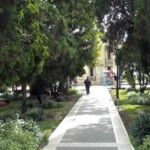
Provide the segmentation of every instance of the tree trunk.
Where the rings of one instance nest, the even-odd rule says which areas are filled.
[[[26,83],[22,83],[22,102],[21,113],[23,114],[27,111],[26,100]]]
[[[69,87],[68,82],[68,80],[63,81],[65,82],[60,82],[59,85],[59,91],[62,91],[63,93],[67,93]]]
[[[130,70],[128,67],[126,71],[127,79],[128,83],[130,84],[132,89],[136,92],[138,92],[136,88],[136,85],[133,73],[133,70]]]
[[[143,79],[142,83],[140,82],[139,81],[140,87],[139,92],[142,93],[144,93],[148,84],[148,80],[146,77],[145,78],[143,73],[143,77],[142,81]]]

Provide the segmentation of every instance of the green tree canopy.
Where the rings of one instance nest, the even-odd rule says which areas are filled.
[[[51,52],[45,64],[45,68],[44,68],[42,76],[46,77],[46,74],[50,78],[50,82],[65,81],[68,76],[72,78],[78,75],[82,75],[84,72],[83,67],[86,65],[95,65],[97,61],[99,55],[100,49],[99,39],[100,33],[96,27],[96,20],[94,16],[94,8],[89,0],[84,1],[63,1],[43,2],[46,6],[49,11],[43,11],[43,15],[46,16],[47,25],[49,28],[48,35],[50,40],[49,45]],[[51,17],[51,10],[54,13]]]
[[[42,77],[43,81],[51,84],[57,81],[65,81],[68,77],[72,78],[78,75],[82,75],[84,71],[83,67],[86,65],[93,66],[97,63],[97,59],[99,56],[100,49],[100,45],[99,40],[100,32],[97,27],[97,21],[94,13],[95,9],[93,4],[91,0],[71,1],[63,0],[65,1],[53,0],[44,1],[38,0],[19,1],[15,0],[0,1],[0,32],[1,30],[0,39],[0,73],[1,77],[0,81],[0,85],[6,85],[10,86],[18,83],[22,85],[23,96],[22,107],[22,113],[26,112],[26,87],[27,83],[32,84],[37,78]]]
[[[150,4],[148,1],[144,0],[145,1],[139,0],[121,0],[103,1],[96,0],[96,4],[97,10],[96,12],[101,28],[105,31],[105,35],[102,39],[108,43],[109,43],[110,48],[115,51],[115,49],[119,47],[117,46],[122,46],[121,51],[122,58],[121,61],[121,65],[122,69],[126,70],[130,70],[127,72],[129,73],[128,77],[133,76],[133,72],[137,72],[138,79],[140,86],[140,91],[143,91],[148,83],[149,77],[149,64],[147,56],[149,55],[149,39],[148,41],[149,35],[149,27],[148,29],[149,19]],[[131,85],[135,86],[134,84]],[[145,35],[143,34],[146,33]]]

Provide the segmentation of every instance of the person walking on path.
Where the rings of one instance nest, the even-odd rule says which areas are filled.
[[[87,78],[84,82],[86,89],[86,93],[89,94],[90,92],[91,81],[90,80],[88,76]]]

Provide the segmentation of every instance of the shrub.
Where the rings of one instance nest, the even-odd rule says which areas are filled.
[[[139,150],[149,150],[150,148],[150,135],[147,135],[149,136],[145,136],[147,137],[143,139],[143,146],[142,144],[139,148]]]
[[[141,113],[137,119],[132,123],[130,129],[131,133],[136,139],[138,144],[141,144],[142,142],[142,140],[145,136],[146,138],[146,135],[150,134],[150,112],[145,112]]]
[[[34,103],[29,102],[27,105],[28,108],[32,108],[36,107],[36,104]]]
[[[147,93],[142,94],[142,93],[129,92],[127,95],[127,96],[130,100],[130,103],[133,104],[146,105],[150,105],[150,95]]]
[[[55,101],[51,99],[47,99],[49,98],[45,99],[45,102],[44,100],[42,105],[43,109],[56,108],[58,106],[56,101]]]
[[[26,114],[26,116],[30,119],[32,119],[36,121],[40,121],[42,118],[43,113],[43,109],[39,108],[32,108],[31,110],[30,108]]]
[[[7,122],[6,123],[0,122],[0,149],[3,150],[22,150],[37,150],[40,146],[42,144],[44,135],[43,134],[40,130],[39,126],[33,121],[26,121],[17,119],[15,120],[10,120]]]
[[[13,93],[12,95],[10,92],[6,91],[3,96],[4,100],[11,101],[14,99]]]
[[[130,92],[133,91],[131,92],[135,91],[131,88],[127,88],[126,91],[128,92]]]
[[[59,98],[58,96],[56,100],[59,102],[65,101],[66,100],[63,96],[59,96]]]
[[[150,96],[146,94],[140,94],[138,95],[137,96],[137,104],[142,105],[150,105]]]
[[[131,98],[137,95],[137,93],[133,91],[131,91],[127,93],[127,97],[130,98]]]
[[[15,111],[11,111],[7,112],[9,111],[3,111],[5,112],[1,112],[0,115],[0,120],[4,122],[10,119],[15,119],[16,117],[16,112]]]
[[[57,106],[58,108],[63,107],[63,103],[61,102],[57,104]]]
[[[67,93],[68,94],[77,94],[78,92],[78,90],[74,89],[69,89]]]
[[[40,142],[39,148],[41,148],[45,146],[48,142],[49,134],[50,136],[50,132],[51,131],[47,130],[43,132],[45,133],[44,134],[43,137]]]

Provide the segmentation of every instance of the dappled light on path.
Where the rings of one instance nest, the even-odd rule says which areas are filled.
[[[88,95],[87,96],[84,90],[84,87],[80,87],[82,90],[83,95],[75,105],[64,120],[62,122],[50,137],[49,142],[49,143],[45,148],[44,150],[86,150],[128,150],[133,150],[129,140],[122,123],[117,112],[107,88],[104,87],[92,86],[90,90],[90,94]],[[121,137],[119,136],[123,136],[123,138]]]

